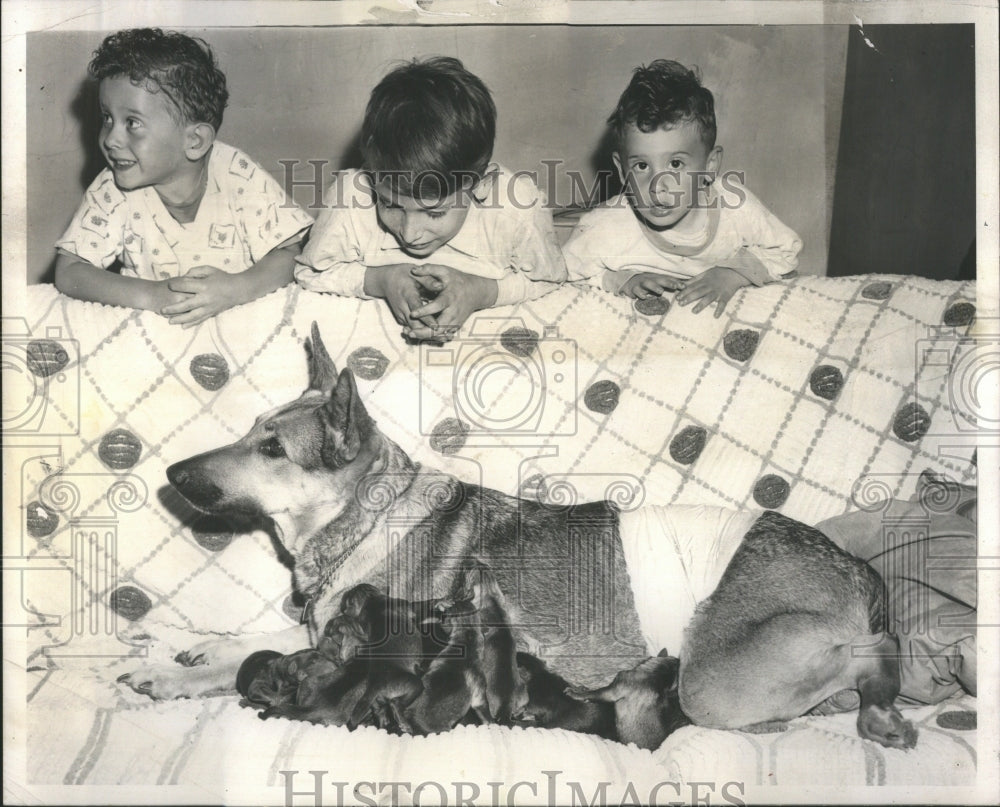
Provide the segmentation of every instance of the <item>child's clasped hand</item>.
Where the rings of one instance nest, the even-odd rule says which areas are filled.
[[[622,285],[621,294],[637,299],[646,299],[660,296],[665,292],[681,290],[684,286],[684,281],[662,274],[649,272],[641,272],[633,276]]]
[[[738,289],[750,284],[748,280],[738,272],[732,269],[717,266],[709,269],[686,282],[676,297],[677,303],[682,306],[692,303],[696,303],[692,311],[697,313],[711,305],[715,305],[714,317],[720,317],[728,302]]]
[[[232,275],[210,265],[202,265],[191,268],[184,276],[168,279],[167,286],[171,291],[182,295],[182,299],[160,309],[159,313],[167,318],[171,324],[178,324],[186,328],[190,328],[223,311],[246,302],[245,295],[241,294],[241,287],[232,282]]]
[[[411,268],[411,275],[424,291],[425,296],[432,298],[410,313],[412,317],[420,322],[420,326],[407,328],[403,333],[412,339],[446,341],[452,338],[473,312],[492,306],[497,299],[497,283],[492,279],[467,273],[439,264],[426,264]],[[425,322],[429,318],[433,320],[433,327],[428,327]]]

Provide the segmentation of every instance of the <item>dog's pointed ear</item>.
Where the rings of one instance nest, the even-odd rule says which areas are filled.
[[[319,390],[327,394],[333,388],[337,380],[337,372],[335,366],[324,345],[317,323],[313,321],[311,328],[311,337],[306,340],[305,344],[308,357],[308,390]]]
[[[676,657],[668,657],[665,665],[667,684],[667,689],[674,692],[679,684],[679,679],[680,659]]]
[[[341,372],[324,405],[320,410],[325,426],[325,434],[322,450],[322,458],[327,467],[341,467],[351,462],[357,457],[364,439],[368,436],[372,425],[371,420],[360,398],[353,374],[348,368]]]

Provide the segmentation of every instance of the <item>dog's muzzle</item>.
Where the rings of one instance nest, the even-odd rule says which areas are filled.
[[[203,509],[211,509],[220,503],[224,494],[223,490],[217,485],[202,471],[195,467],[191,467],[186,461],[170,466],[167,470],[167,477],[172,486],[186,499],[196,507]]]

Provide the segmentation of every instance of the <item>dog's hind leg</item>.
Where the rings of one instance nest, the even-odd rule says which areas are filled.
[[[898,659],[899,651],[898,639],[890,635],[884,635],[878,643],[864,650],[870,654],[862,658],[859,667],[858,687],[860,691],[861,701],[857,724],[859,735],[888,747],[906,749],[915,747],[917,739],[917,730],[910,721],[904,719],[894,704],[900,688],[900,680]]]
[[[679,694],[681,707],[696,725],[731,729],[799,716],[841,689],[857,686],[857,673],[853,669],[852,647],[858,643],[844,637],[838,616],[800,612],[776,614],[758,623],[744,623],[737,639],[731,634],[728,641],[719,644],[704,630],[691,629],[681,660]]]
[[[842,622],[835,616],[807,613],[780,613],[756,625],[746,625],[745,637],[738,643],[730,643],[724,652],[706,652],[706,648],[692,641],[690,657],[681,660],[680,699],[683,710],[698,725],[720,728],[740,728],[800,716],[842,689],[860,689],[861,707],[858,723],[859,734],[889,747],[908,748],[916,743],[916,731],[892,705],[899,690],[898,645],[891,635],[861,633],[845,641]]]

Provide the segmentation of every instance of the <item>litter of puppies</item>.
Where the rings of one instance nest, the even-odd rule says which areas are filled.
[[[343,594],[339,614],[330,619],[316,647],[285,655],[272,651],[258,651],[245,658],[236,681],[243,705],[258,709],[260,719],[280,717],[327,725],[376,726],[392,733],[425,735],[446,731],[465,723],[567,729],[649,748],[658,747],[670,732],[687,723],[677,699],[677,659],[661,654],[617,675],[606,688],[582,690],[549,670],[539,657],[518,651],[505,598],[488,567],[477,563],[466,568],[450,597],[437,600],[414,602],[392,597],[368,584],[359,584]]]

